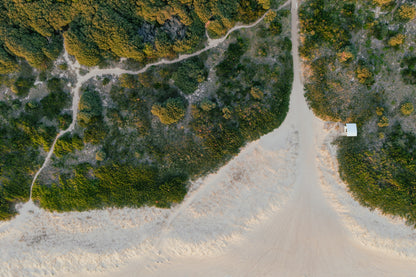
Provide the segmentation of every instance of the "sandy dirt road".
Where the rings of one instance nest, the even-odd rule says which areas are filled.
[[[292,0],[292,40],[295,75],[289,113],[284,123],[275,134],[276,138],[291,128],[295,128],[299,134],[299,152],[296,179],[293,196],[285,206],[268,220],[249,233],[241,243],[232,246],[221,255],[216,257],[187,257],[163,256],[163,248],[160,260],[156,257],[139,258],[120,271],[109,273],[108,276],[160,276],[416,276],[416,262],[366,248],[354,240],[342,224],[340,218],[325,198],[321,189],[316,162],[320,131],[323,127],[323,123],[315,117],[308,107],[303,96],[303,87],[300,76],[301,70],[298,52],[298,29],[297,2]]]

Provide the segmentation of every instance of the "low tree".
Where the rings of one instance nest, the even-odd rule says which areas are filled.
[[[414,108],[412,103],[409,102],[402,104],[400,110],[403,115],[408,116],[414,111]]]
[[[384,6],[389,4],[393,2],[393,0],[373,0],[373,3],[380,6]]]
[[[200,106],[200,107],[202,110],[207,112],[215,108],[216,106],[216,104],[210,100],[209,99],[205,99],[201,101]]]
[[[400,45],[403,44],[406,37],[405,35],[401,34],[397,34],[397,35],[389,39],[388,44],[390,46],[395,47]]]
[[[183,101],[179,98],[170,98],[163,104],[161,104],[157,103],[152,106],[151,113],[159,118],[159,120],[164,124],[168,124],[166,125],[172,124],[177,122],[184,117],[185,113],[185,107]]]
[[[398,9],[398,13],[397,13],[400,20],[405,21],[405,22],[413,20],[416,16],[416,8],[412,5],[407,4],[400,6],[400,8]]]

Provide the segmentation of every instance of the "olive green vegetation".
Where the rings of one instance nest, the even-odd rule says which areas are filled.
[[[401,68],[402,66],[401,73],[402,77],[405,83],[415,85],[416,83],[416,55],[414,56],[410,56],[410,55],[404,57],[401,63]]]
[[[214,36],[221,36],[237,22],[250,22],[256,19],[270,7],[270,0],[243,0],[239,1],[229,0],[147,0],[143,1],[131,0],[116,0],[94,1],[87,0],[73,1],[54,1],[48,0],[28,1],[4,0],[0,3],[0,74],[5,74],[19,70],[23,59],[32,66],[42,70],[48,69],[62,50],[63,42],[69,54],[74,55],[81,64],[91,66],[101,64],[107,60],[122,57],[128,58],[143,63],[162,57],[173,57],[180,53],[189,53],[199,47],[205,38],[205,26],[206,22],[209,33]]]
[[[371,208],[377,208],[386,213],[403,217],[410,224],[416,225],[416,210],[415,202],[416,175],[415,126],[408,123],[416,120],[413,111],[416,76],[414,68],[416,63],[414,48],[408,44],[416,38],[409,30],[415,26],[409,19],[414,17],[414,1],[345,1],[341,4],[334,0],[308,0],[300,7],[301,30],[304,40],[299,50],[309,69],[305,87],[306,91],[305,95],[315,114],[327,120],[347,122],[357,122],[360,134],[355,138],[344,137],[337,140],[339,168],[342,179],[347,182],[349,190],[360,203]],[[378,4],[383,12],[377,18],[373,12]]]
[[[29,196],[29,189],[33,175],[40,166],[42,162],[40,151],[48,151],[58,131],[58,123],[52,120],[44,120],[57,118],[60,114],[63,108],[67,107],[69,103],[69,95],[62,90],[62,83],[59,79],[52,78],[47,81],[49,94],[39,100],[32,100],[25,103],[18,99],[7,101],[0,101],[0,119],[2,123],[0,127],[0,169],[0,220],[10,218],[15,212],[13,204],[19,201],[26,201]],[[67,117],[63,116],[69,121]]]
[[[206,80],[208,73],[203,63],[199,59],[195,58],[190,59],[185,61],[179,66],[177,70],[173,75],[173,80],[175,81],[175,85],[185,94],[191,94],[198,88],[198,84]]]
[[[406,219],[409,224],[416,225],[416,158],[416,136],[411,133],[402,132],[402,128],[398,125],[393,127],[392,131],[385,137],[385,141],[380,149],[375,151],[363,145],[360,139],[353,139],[345,138],[341,139],[337,142],[340,147],[339,153],[340,169],[341,177],[348,182],[351,191],[355,198],[359,200],[361,204],[372,208],[376,207],[387,213],[400,216]]]
[[[164,175],[163,178],[159,177],[158,170],[152,166],[142,165],[138,166],[122,165],[108,165],[96,168],[84,163],[76,166],[74,170],[74,178],[60,178],[59,186],[55,184],[49,186],[35,186],[34,194],[43,196],[39,200],[41,206],[50,210],[65,211],[70,211],[75,210],[82,211],[94,208],[107,206],[118,207],[139,207],[146,204],[161,207],[168,207],[172,203],[178,203],[182,200],[186,192],[185,181],[187,177],[179,175]]]
[[[80,143],[77,135],[60,138],[56,157],[51,164],[56,175],[52,177],[43,172],[34,187],[33,196],[46,209],[59,211],[84,210],[108,207],[139,207],[145,205],[165,208],[181,201],[186,194],[189,181],[215,170],[233,157],[249,141],[254,140],[278,127],[286,116],[293,75],[290,39],[284,34],[277,33],[267,23],[255,29],[234,34],[224,54],[217,50],[174,64],[151,68],[145,73],[137,75],[122,75],[108,93],[90,84],[88,88],[83,90],[80,101],[76,132],[84,142],[84,149]],[[193,94],[198,85],[205,81],[209,70],[216,72],[219,81],[210,92],[204,91],[203,97]],[[94,141],[85,140],[89,126],[100,121],[106,132]],[[219,63],[210,68],[207,60],[217,56]],[[278,21],[287,16],[287,12],[277,14]],[[262,55],[255,54],[259,45],[264,50]],[[101,100],[104,96],[108,105],[104,106]],[[78,157],[83,157],[82,162],[78,162]]]
[[[76,150],[80,150],[84,147],[84,143],[83,142],[79,135],[72,135],[68,133],[66,133],[58,139],[54,148],[54,153],[57,157],[61,157]]]
[[[170,124],[178,122],[178,121],[184,117],[185,113],[185,107],[182,100],[179,98],[169,98],[165,103],[161,105],[161,104],[157,103],[152,106],[151,113],[159,118],[160,122],[164,124]]]
[[[107,127],[103,119],[102,113],[103,109],[101,99],[99,93],[95,91],[91,90],[87,90],[82,93],[79,104],[79,108],[77,121],[79,125],[84,128],[84,132],[83,141],[86,143],[99,144],[107,134]]]

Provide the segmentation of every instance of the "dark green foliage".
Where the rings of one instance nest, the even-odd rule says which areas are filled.
[[[63,89],[62,79],[61,81],[59,78],[53,77],[47,81],[47,87],[50,93],[51,92],[62,91]]]
[[[304,43],[300,48],[300,53],[305,57],[310,58],[311,53],[316,44],[318,43],[338,50],[346,46],[349,42],[350,36],[350,32],[358,27],[358,22],[354,14],[354,4],[347,4],[331,3],[327,0],[315,0],[306,2],[300,8],[299,14],[301,19],[301,27],[302,33],[307,37]]]
[[[107,77],[105,77],[102,81],[102,85],[105,86],[110,83],[110,79]]]
[[[103,141],[103,140],[107,134],[107,127],[103,121],[102,122],[102,118],[97,117],[90,121],[87,125],[85,130],[84,131],[84,141],[85,143],[98,144]]]
[[[52,78],[47,81],[47,87],[50,93],[48,95],[41,99],[42,110],[41,113],[49,119],[53,119],[57,118],[60,113],[61,113],[62,109],[68,106],[70,102],[70,98],[69,94],[63,91],[62,81],[57,78]]]
[[[217,65],[216,70],[217,75],[219,76],[221,80],[228,79],[226,78],[231,78],[233,74],[237,74],[238,73],[238,69],[240,65],[240,59],[247,49],[247,46],[243,39],[239,39],[237,42],[230,44],[225,54],[225,58],[222,62]]]
[[[122,87],[127,88],[133,89],[137,87],[138,85],[138,80],[137,76],[130,74],[122,74],[119,78],[120,84]]]
[[[373,33],[375,37],[379,40],[383,40],[387,37],[388,33],[388,24],[385,22],[376,22],[373,27]]]
[[[192,94],[197,88],[199,83],[203,81],[207,78],[208,73],[205,67],[203,62],[198,57],[194,57],[185,61],[181,63],[176,71],[173,76],[173,80],[175,81],[175,85],[185,94]]]
[[[277,17],[272,21],[271,20],[270,24],[269,28],[272,34],[277,35],[279,35],[281,33],[282,29],[282,25],[279,17]]]
[[[102,105],[100,97],[97,91],[87,90],[82,93],[81,99],[80,97],[79,107],[78,118],[77,120],[80,125],[80,126],[85,127],[92,121],[95,119],[98,119],[102,117]]]
[[[33,77],[23,77],[21,76],[12,84],[11,89],[11,90],[19,96],[21,97],[25,97],[28,93],[31,87],[32,87],[35,80]]]
[[[107,127],[103,120],[103,109],[101,99],[98,92],[91,90],[85,90],[82,94],[79,105],[79,109],[77,121],[80,126],[85,128],[84,133],[83,139],[85,143],[99,144],[103,140],[107,133]]]
[[[89,66],[97,65],[109,58],[125,57],[141,62],[145,62],[162,57],[171,57],[179,53],[188,53],[198,48],[203,40],[205,31],[204,25],[209,19],[213,20],[212,26],[218,26],[210,31],[217,35],[221,35],[238,21],[255,21],[267,8],[260,1],[248,0],[241,1],[225,0],[210,0],[184,1],[180,0],[160,1],[121,1],[117,0],[93,1],[84,0],[76,1],[53,1],[47,0],[25,1],[3,0],[0,6],[0,74],[12,72],[18,70],[18,64],[15,58],[23,58],[31,65],[40,69],[46,69],[62,50],[62,36],[68,53],[75,56],[80,63]]]
[[[18,70],[19,68],[19,66],[16,60],[16,58],[11,55],[4,49],[4,45],[0,43],[0,74],[5,74],[14,72]]]
[[[35,32],[30,32],[28,29],[11,27],[0,29],[0,33],[4,40],[4,44],[8,51],[14,55],[25,59],[30,65],[39,69],[46,69],[54,58],[55,60],[62,48],[61,44],[53,43],[53,39],[49,43],[48,39]]]
[[[407,84],[416,84],[416,56],[406,56],[408,57],[404,57],[401,63],[401,67],[404,68],[401,70],[401,74],[403,81]]]
[[[66,113],[58,115],[59,129],[63,130],[67,129],[70,125],[72,121],[72,114]]]
[[[41,160],[39,157],[39,147],[43,147],[46,150],[48,150],[56,134],[56,128],[45,126],[39,122],[40,118],[35,111],[33,116],[28,112],[23,112],[16,118],[12,117],[12,107],[4,102],[0,102],[0,113],[2,118],[7,118],[9,124],[0,126],[0,166],[1,170],[0,181],[0,219],[7,219],[15,213],[14,208],[14,204],[19,201],[26,201],[29,196],[29,191],[32,175],[40,166]]]
[[[86,163],[76,166],[73,177],[60,176],[59,184],[53,184],[49,186],[35,186],[33,192],[34,198],[39,200],[41,206],[49,210],[66,211],[71,211],[73,210],[82,211],[95,208],[114,207],[139,207],[143,205],[154,205],[167,208],[173,203],[180,202],[186,193],[186,184],[187,176],[183,175],[172,174],[161,175],[155,167],[142,165],[137,167],[125,164],[113,164],[96,168],[92,171],[92,167]]]
[[[379,208],[385,213],[398,215],[404,218],[410,223],[416,225],[416,211],[414,207],[416,199],[416,137],[412,134],[403,132],[400,126],[395,126],[394,130],[385,138],[385,142],[380,150],[375,151],[368,147],[362,141],[360,137],[355,139],[345,138],[338,141],[338,143],[341,147],[339,151],[340,171],[341,176],[349,185],[350,189],[354,195],[362,204],[372,208]]]
[[[54,150],[54,154],[58,157],[62,157],[62,156],[72,152],[76,150],[74,149],[80,150],[82,149],[84,145],[82,139],[77,135],[72,135],[68,133],[66,133],[57,140]]]
[[[167,101],[162,104],[157,103],[152,106],[151,113],[159,118],[160,121],[164,124],[172,124],[177,122],[184,117],[185,113],[185,106],[181,98],[169,98]]]
[[[59,69],[64,71],[68,69],[68,65],[65,63],[61,63],[63,64],[59,64],[58,67]]]
[[[70,96],[66,93],[62,91],[58,91],[56,92],[52,92],[43,98],[40,102],[43,108],[43,113],[47,118],[52,119],[57,118],[62,109],[68,105],[70,101]]]

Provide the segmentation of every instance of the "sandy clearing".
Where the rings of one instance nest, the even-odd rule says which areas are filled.
[[[183,203],[170,210],[162,210],[153,208],[133,209],[112,209],[79,213],[50,213],[40,209],[29,202],[22,206],[19,215],[10,222],[0,222],[0,276],[62,276],[66,272],[76,276],[184,276],[415,276],[416,263],[398,257],[391,252],[382,252],[368,249],[358,242],[375,247],[394,249],[399,252],[415,253],[412,247],[415,243],[414,231],[405,227],[400,221],[394,221],[370,212],[349,200],[342,183],[337,179],[332,148],[328,147],[329,137],[323,130],[323,123],[315,118],[306,105],[303,95],[297,46],[297,15],[293,4],[292,33],[293,39],[295,76],[289,114],[280,128],[245,147],[238,156],[217,172],[195,182]],[[399,227],[392,233],[392,223]],[[383,228],[377,223],[383,218]],[[361,233],[363,226],[370,231]],[[88,273],[98,271],[103,274]]]

